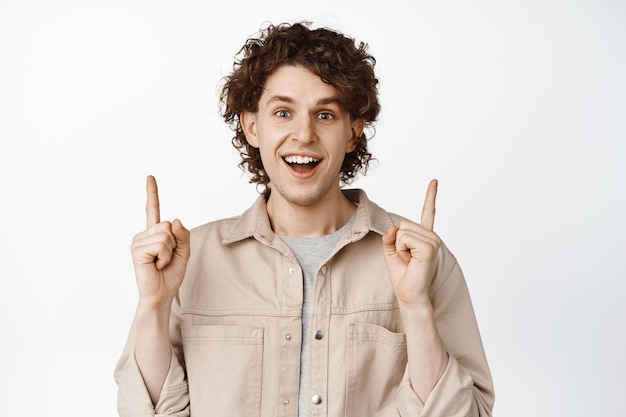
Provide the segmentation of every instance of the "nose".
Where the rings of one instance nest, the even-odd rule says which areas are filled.
[[[307,144],[311,142],[315,141],[316,137],[314,126],[314,119],[307,115],[303,115],[297,119],[294,126],[293,135],[293,140],[302,144]]]

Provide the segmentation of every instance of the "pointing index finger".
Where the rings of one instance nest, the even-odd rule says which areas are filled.
[[[437,179],[433,179],[429,184],[427,191],[425,200],[421,216],[421,226],[430,231],[433,231],[434,225],[435,211],[435,205],[438,183]]]
[[[151,175],[148,175],[146,185],[147,201],[145,209],[146,213],[146,220],[148,229],[157,224],[160,223],[160,209],[157,184],[155,177]]]

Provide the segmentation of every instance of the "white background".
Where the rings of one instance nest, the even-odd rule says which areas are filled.
[[[299,5],[284,1],[219,2],[215,7],[207,1],[1,1],[0,8],[0,391],[2,415],[115,416],[116,388],[111,376],[135,308],[136,292],[129,251],[131,237],[144,227],[144,179],[154,173],[159,181],[164,219],[179,217],[190,227],[243,211],[256,197],[256,191],[237,167],[238,155],[230,143],[231,133],[218,115],[217,85],[221,77],[229,72],[236,50],[264,23],[309,19],[321,26],[330,26],[368,43],[377,63],[383,111],[371,148],[380,163],[354,185],[368,189],[369,196],[387,209],[418,219],[426,185],[433,176],[440,180],[436,229],[461,262],[469,285],[496,387],[496,416],[624,416],[622,399],[626,392],[626,320],[624,270],[626,192],[625,143],[626,3],[617,0],[385,1],[372,6],[362,1],[320,1]]]

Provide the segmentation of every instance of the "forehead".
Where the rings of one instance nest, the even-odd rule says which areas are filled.
[[[261,105],[266,104],[277,99],[289,99],[285,101],[301,103],[313,102],[316,103],[321,100],[330,101],[338,101],[339,94],[335,87],[328,83],[322,81],[321,77],[303,66],[283,65],[274,71],[267,77],[260,100]]]

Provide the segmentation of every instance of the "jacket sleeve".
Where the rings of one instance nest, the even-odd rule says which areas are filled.
[[[422,402],[412,389],[407,367],[398,390],[398,410],[400,416],[441,417],[491,417],[495,397],[492,379],[465,279],[459,265],[453,256],[443,244],[436,276],[431,289],[431,298],[434,308],[437,327],[449,357],[447,367],[425,403]]]
[[[189,398],[182,346],[181,329],[181,320],[178,296],[173,303],[170,321],[170,338],[172,342],[172,351],[170,367],[158,402],[154,407],[135,359],[134,352],[135,339],[134,322],[131,328],[126,344],[114,372],[114,378],[118,386],[118,412],[120,417],[153,417],[166,416],[189,417]]]

